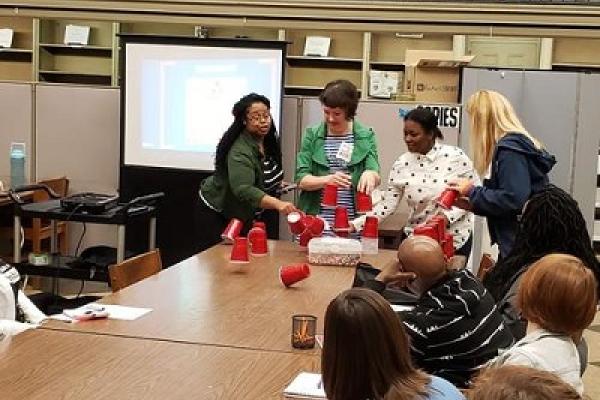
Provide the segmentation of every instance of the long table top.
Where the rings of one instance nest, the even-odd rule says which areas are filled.
[[[279,281],[278,269],[282,265],[306,261],[306,251],[291,242],[271,241],[269,255],[262,257],[252,257],[249,264],[229,264],[230,245],[218,245],[167,269],[156,275],[104,298],[103,303],[152,308],[153,311],[134,321],[100,320],[72,324],[56,321],[49,321],[43,325],[43,329],[51,329],[152,339],[287,352],[294,351],[291,345],[291,319],[293,314],[311,314],[317,316],[317,333],[322,332],[325,310],[330,301],[340,292],[351,287],[355,268],[324,266],[311,266],[311,277],[290,288],[285,288]],[[395,260],[395,251],[383,250],[378,255],[362,258],[378,267]]]
[[[188,399],[281,399],[283,388],[301,371],[318,371],[320,359],[315,355],[282,353],[140,339],[47,330],[35,330],[0,341],[0,384],[3,400],[44,400],[53,399],[72,400],[117,399],[121,400]]]

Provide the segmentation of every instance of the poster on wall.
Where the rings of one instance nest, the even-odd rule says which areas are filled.
[[[462,107],[455,105],[437,105],[419,104],[415,106],[407,107],[399,107],[398,111],[398,115],[402,120],[413,108],[422,107],[431,110],[438,119],[438,127],[443,128],[452,128],[460,131],[460,126]]]

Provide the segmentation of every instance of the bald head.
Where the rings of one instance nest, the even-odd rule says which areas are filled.
[[[435,240],[427,236],[415,235],[404,240],[401,244],[398,250],[398,259],[404,270],[408,272],[414,272],[423,282],[434,283],[447,274],[447,264],[441,247]]]

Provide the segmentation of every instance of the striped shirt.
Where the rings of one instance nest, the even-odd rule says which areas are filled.
[[[270,195],[275,197],[279,197],[280,193],[281,183],[283,180],[284,173],[281,167],[274,158],[270,157],[265,157],[263,160],[263,170],[264,188],[266,193]]]
[[[513,339],[496,307],[493,297],[469,271],[464,269],[456,272],[451,272],[441,281],[421,296],[412,310],[400,314],[411,340],[411,352],[417,365],[428,373],[444,378],[459,387],[466,387],[472,376],[490,360],[498,356],[498,350],[508,348],[513,344]],[[363,285],[381,293],[386,287],[382,282],[372,280]]]
[[[340,146],[345,143],[354,146],[354,136],[352,132],[348,132],[342,135],[326,135],[324,145],[325,154],[329,165],[330,173],[341,172],[350,175],[347,162],[337,157]],[[354,192],[352,188],[343,188],[339,187],[337,193],[337,206],[347,208],[349,221],[351,221],[355,218],[354,199]],[[335,214],[335,208],[326,208],[322,207],[319,214],[327,223],[330,227],[324,232],[324,236],[332,236],[334,234],[331,228],[334,224]]]

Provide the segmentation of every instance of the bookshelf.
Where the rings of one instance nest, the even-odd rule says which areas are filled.
[[[7,81],[35,81],[33,70],[34,40],[34,19],[23,17],[0,17],[0,28],[9,28],[13,30],[13,40],[11,48],[0,48],[0,80]]]

